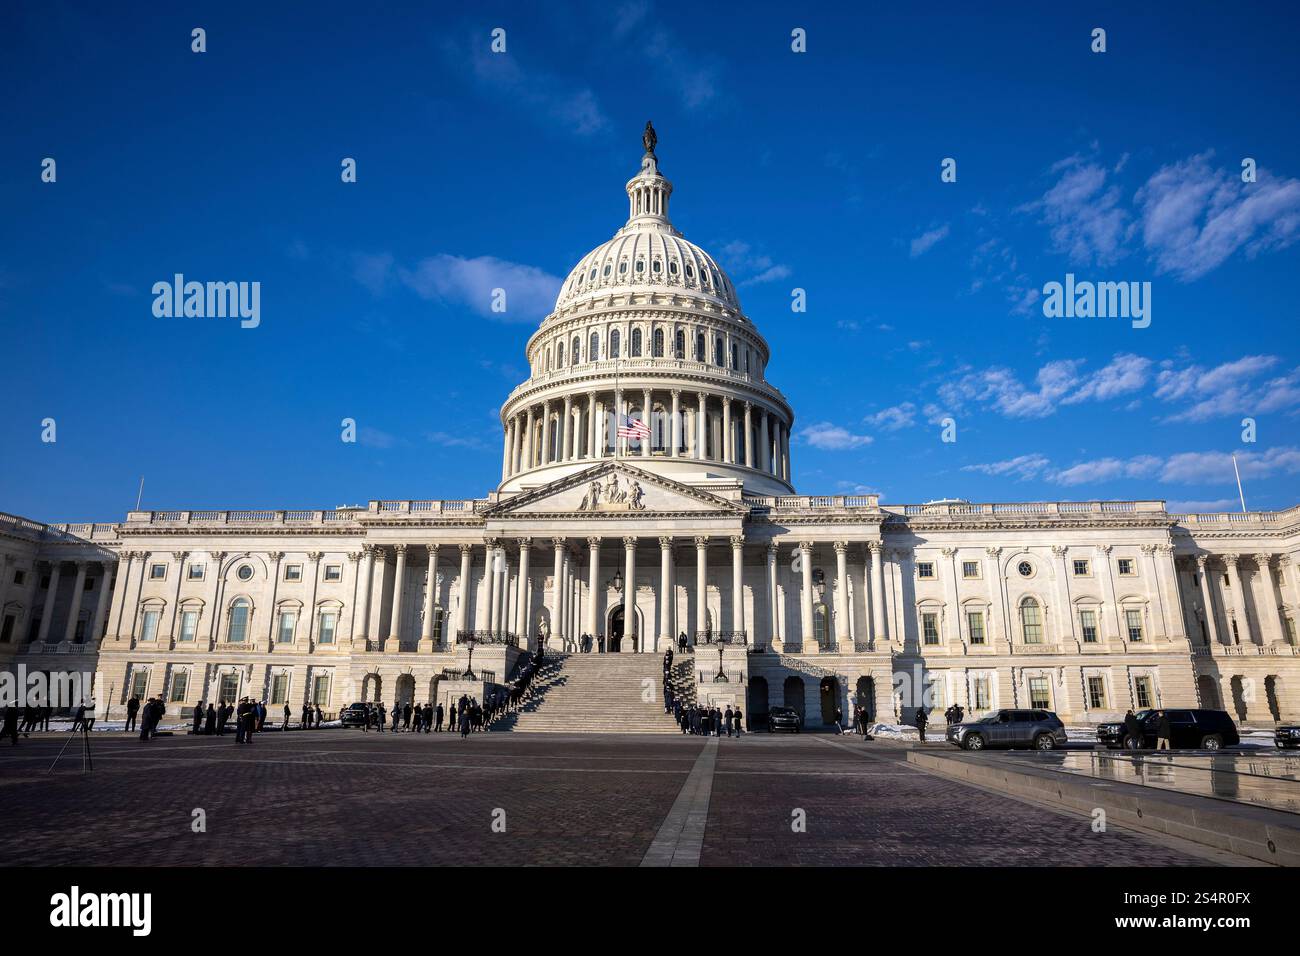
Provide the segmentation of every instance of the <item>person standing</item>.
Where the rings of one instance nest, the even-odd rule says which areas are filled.
[[[92,696],[86,706],[86,714],[83,719],[83,729],[87,732],[91,731],[95,722],[96,699]]]
[[[127,703],[127,720],[124,730],[128,732],[136,729],[137,716],[140,708],[140,699],[133,694]]]
[[[209,702],[206,713],[204,731],[205,735],[214,735],[216,731],[217,712],[213,704]]]
[[[1157,737],[1157,750],[1171,750],[1171,722],[1167,711],[1161,711],[1158,718],[1156,735]]]
[[[319,728],[323,720],[323,713],[319,704],[317,704],[314,709],[315,727]]]
[[[291,708],[287,701],[285,702],[283,710],[283,714],[282,731],[287,731],[288,729],[291,717]]]
[[[442,704],[438,702],[435,712],[435,732],[441,733],[443,730],[444,712],[444,708]]]
[[[200,735],[202,732],[202,725],[204,714],[204,710],[203,701],[199,701],[194,710],[193,714],[192,735]]]
[[[1131,707],[1126,713],[1124,719],[1124,744],[1127,749],[1139,749],[1142,745],[1142,734],[1140,725]]]
[[[835,731],[837,735],[843,735],[842,718],[842,710],[837,706],[834,713],[835,727]]]
[[[731,739],[733,731],[733,712],[731,707],[729,704],[725,710],[724,717],[727,737]]]
[[[916,709],[915,724],[919,732],[920,742],[926,742],[926,728],[928,721],[925,706],[918,706]]]

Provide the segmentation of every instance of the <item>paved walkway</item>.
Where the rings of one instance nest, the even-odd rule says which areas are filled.
[[[160,738],[145,744],[128,735],[94,734],[95,771],[83,777],[75,744],[51,776],[45,773],[66,736],[24,739],[16,749],[0,742],[0,817],[8,838],[0,846],[0,864],[273,865],[461,865],[469,863],[541,865],[852,864],[911,865],[1096,864],[1183,865],[1206,861],[1123,830],[1094,834],[1087,819],[1021,803],[907,766],[901,748],[876,748],[850,737],[753,735],[737,740],[666,736],[475,735],[466,740],[448,736],[322,731],[264,734],[250,747],[236,746],[231,738]],[[202,810],[207,832],[193,832],[194,810]]]

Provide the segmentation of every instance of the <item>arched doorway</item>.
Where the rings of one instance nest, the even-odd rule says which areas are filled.
[[[630,623],[626,618],[623,604],[617,604],[608,611],[606,623],[607,651],[627,653],[634,652],[642,649],[640,624],[642,619],[638,609]]]
[[[1222,709],[1218,690],[1215,679],[1208,675],[1201,675],[1197,680],[1201,707],[1208,709]]]
[[[855,709],[860,715],[863,722],[870,724],[875,722],[875,690],[873,677],[863,676],[858,679],[856,686],[856,692]]]
[[[837,677],[827,676],[822,679],[819,686],[820,706],[822,723],[827,726],[836,724],[836,711],[839,705],[840,686]]]
[[[362,702],[374,703],[381,700],[382,688],[382,678],[376,673],[364,675],[362,686]]]
[[[768,683],[764,677],[758,676],[750,679],[747,694],[748,726],[751,730],[766,726],[769,707],[769,694]]]
[[[804,693],[804,683],[802,679],[796,676],[790,676],[785,679],[783,687],[783,698],[784,706],[791,708],[799,715],[802,721],[806,723],[806,712]]]
[[[415,677],[411,674],[403,674],[398,676],[395,685],[395,695],[394,706],[403,707],[407,704],[413,704],[415,695]]]

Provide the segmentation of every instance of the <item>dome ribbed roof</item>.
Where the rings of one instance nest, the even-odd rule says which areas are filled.
[[[626,184],[630,205],[630,216],[626,224],[612,238],[586,254],[571,271],[563,284],[555,306],[557,312],[586,298],[618,293],[656,293],[671,292],[709,299],[739,313],[740,308],[734,285],[712,257],[698,246],[682,237],[667,218],[667,204],[673,185],[659,173],[655,156],[648,152],[643,158],[641,172]]]

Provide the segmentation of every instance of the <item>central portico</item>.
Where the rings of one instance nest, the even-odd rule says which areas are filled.
[[[539,544],[551,549],[552,587],[529,620],[521,619],[534,604],[526,593],[512,595],[520,617],[510,623],[517,634],[539,635],[554,647],[566,647],[586,636],[616,652],[663,653],[681,633],[712,636],[723,631],[742,641],[746,632],[742,581],[745,521],[748,513],[739,481],[714,478],[707,488],[674,481],[621,460],[612,460],[577,471],[551,483],[501,501],[482,512],[488,545],[502,555],[502,574],[518,568],[513,588],[529,588],[527,572]],[[710,549],[733,566],[734,587],[730,593],[707,586]],[[678,583],[679,566],[693,566],[694,575]]]

